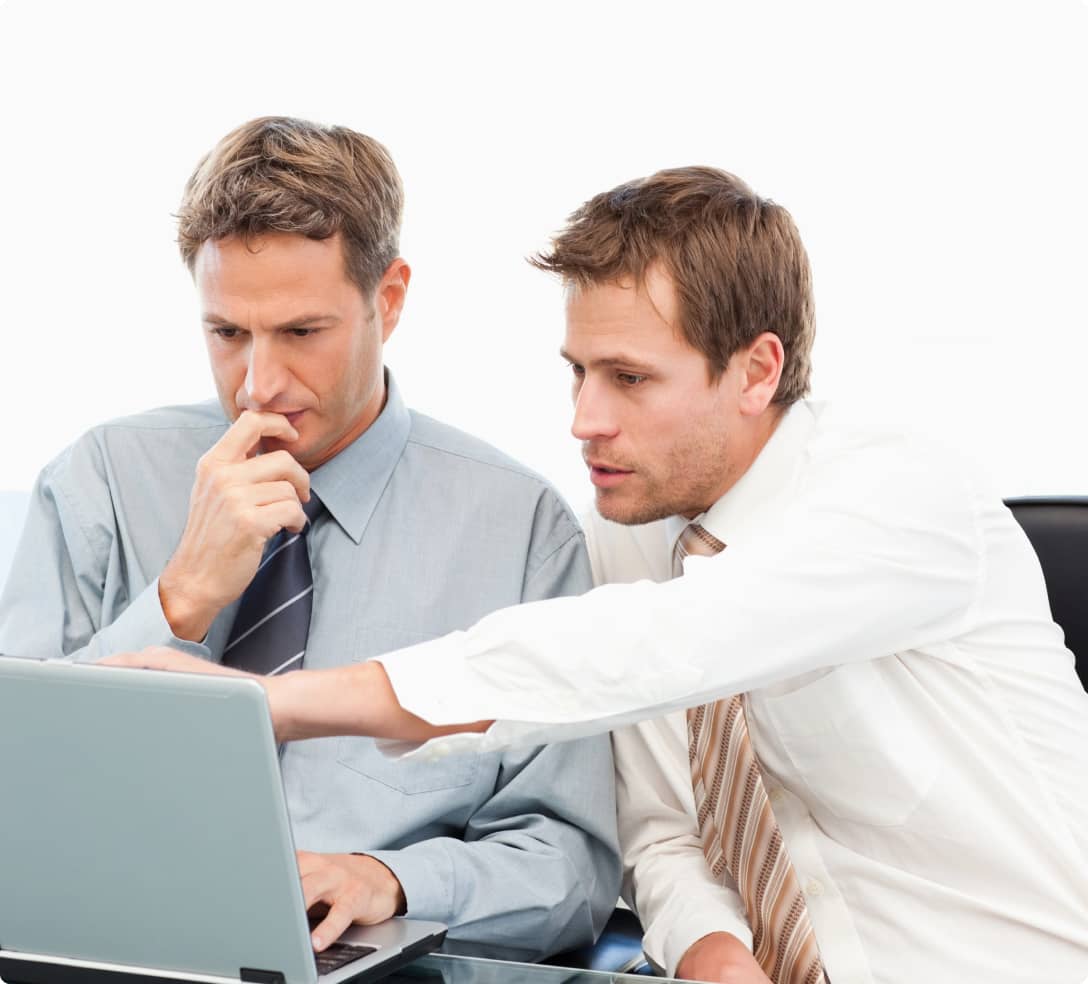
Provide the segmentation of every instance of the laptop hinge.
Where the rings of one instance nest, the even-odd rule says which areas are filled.
[[[246,984],[286,984],[285,975],[281,972],[250,968],[241,968],[240,973],[240,980]]]

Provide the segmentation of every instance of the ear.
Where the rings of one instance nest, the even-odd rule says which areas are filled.
[[[397,325],[403,308],[411,275],[411,269],[405,260],[398,257],[391,263],[382,276],[376,291],[376,309],[381,322],[383,343],[389,339]]]
[[[744,371],[742,379],[739,404],[741,413],[747,416],[758,416],[764,412],[774,398],[781,376],[784,360],[784,349],[780,338],[772,332],[763,332],[750,346],[739,353]]]

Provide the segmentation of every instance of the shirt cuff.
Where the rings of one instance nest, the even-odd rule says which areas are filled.
[[[751,950],[752,946],[752,935],[749,926],[727,906],[694,908],[684,913],[683,917],[664,926],[665,920],[659,920],[657,926],[651,926],[643,941],[644,952],[653,964],[657,964],[668,977],[674,977],[677,966],[689,948],[701,938],[715,932],[727,932],[737,937]]]
[[[458,644],[465,633],[455,632],[430,641],[420,643],[376,657],[383,666],[401,706],[412,713],[435,725],[462,723],[483,718],[481,714],[472,715],[472,707],[466,707],[466,699],[470,694],[462,683],[468,671],[464,657],[464,646]]]
[[[442,845],[433,841],[422,841],[399,850],[379,850],[362,852],[386,865],[399,881],[405,897],[407,917],[440,922],[448,924],[453,920],[454,908],[453,867],[449,857]]]
[[[466,632],[455,633],[375,657],[383,666],[400,706],[433,725],[452,725],[497,718],[505,704],[502,681],[495,682],[478,671],[467,656]],[[484,733],[457,733],[431,739],[422,744],[378,739],[377,746],[385,755],[434,761],[451,754],[479,754],[516,748],[535,747],[609,732],[616,722],[608,718],[570,720],[570,714],[556,714],[551,721],[496,720]]]
[[[97,634],[91,647],[91,658],[97,660],[116,653],[138,651],[149,646],[167,646],[208,660],[212,656],[209,649],[205,644],[180,639],[174,635],[163,611],[156,577],[110,625],[105,627]]]

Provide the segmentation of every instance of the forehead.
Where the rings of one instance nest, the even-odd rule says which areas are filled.
[[[649,353],[672,353],[684,348],[694,352],[681,334],[678,299],[671,277],[659,268],[651,267],[641,284],[630,277],[609,283],[569,286],[566,297],[566,348],[573,353],[578,349],[586,349],[587,360],[591,350],[597,358],[608,358],[608,350],[621,347],[627,350],[641,349]]]
[[[326,293],[352,286],[347,274],[339,234],[320,241],[291,233],[265,233],[247,238],[232,235],[221,239],[206,241],[197,252],[193,269],[194,279],[200,292],[225,297],[253,298],[300,294]]]

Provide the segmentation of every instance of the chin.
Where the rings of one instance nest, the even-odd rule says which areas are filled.
[[[668,505],[641,500],[627,501],[609,495],[606,490],[598,490],[596,498],[596,509],[603,519],[623,525],[642,525],[671,516],[674,511]]]

